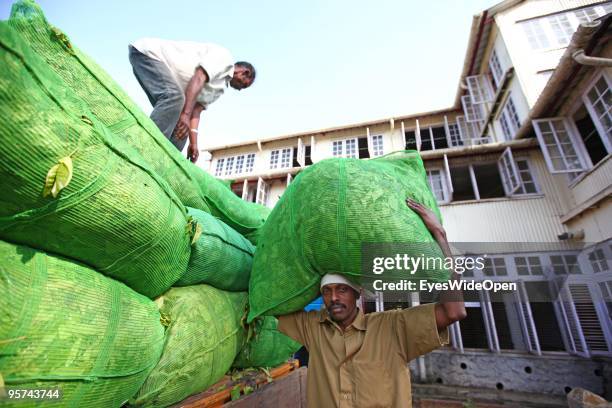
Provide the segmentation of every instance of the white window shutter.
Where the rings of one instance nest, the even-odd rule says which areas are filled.
[[[241,195],[242,200],[248,200],[248,181],[246,178],[243,183],[243,184],[242,197]]]
[[[314,163],[317,161],[316,158],[316,151],[315,142],[316,144],[315,136],[311,136],[311,142],[310,157],[312,162]]]
[[[305,146],[303,143],[301,138],[298,138],[297,158],[296,158],[299,165],[303,167],[305,166]]]
[[[372,137],[370,131],[369,127],[366,127],[366,132],[367,146],[370,159],[374,157],[374,153]]]
[[[513,195],[521,186],[521,180],[518,168],[512,154],[511,148],[507,147],[498,160],[498,165],[504,189],[507,195]]]
[[[470,95],[469,94],[461,97],[462,104],[466,122],[479,122],[483,119],[481,114],[480,105],[474,104]]]
[[[543,154],[548,167],[551,173],[570,173],[583,171],[587,168],[585,160],[582,156],[582,152],[578,144],[577,138],[573,136],[573,131],[569,125],[566,118],[552,118],[540,119],[532,121]]]
[[[449,194],[449,201],[452,200],[453,190],[454,192],[451,176],[450,169],[447,156],[448,155],[444,154],[444,171],[448,188]]]
[[[466,77],[466,81],[471,98],[473,104],[481,104],[491,102],[493,98],[493,90],[487,75],[476,75]]]
[[[584,357],[589,357],[589,352],[576,310],[572,296],[564,280],[557,279],[553,281],[557,289],[559,294],[558,298],[555,302],[561,312],[563,318],[563,322],[565,327],[569,342],[570,352],[571,353]]]
[[[420,151],[421,149],[421,142],[420,125],[418,119],[416,121],[415,135],[415,139],[416,143],[417,151]]]
[[[481,306],[489,348],[492,351],[499,353],[500,349],[495,322],[495,318],[493,314],[490,298],[489,292],[485,290],[480,290],[479,294]]]
[[[266,206],[267,198],[268,186],[266,182],[260,177],[258,179],[256,197],[256,203],[262,205]]]
[[[464,351],[462,340],[460,325],[460,322],[456,321],[458,322],[456,322],[449,326],[452,343],[453,347],[462,354]]]
[[[607,352],[611,351],[608,344],[604,331],[605,323],[599,319],[602,318],[607,319],[607,310],[598,317],[597,306],[598,302],[594,302],[588,283],[575,283],[568,283],[567,287],[571,295],[572,300],[585,341],[589,350],[593,352]]]
[[[445,114],[444,119],[444,125],[445,133],[447,141],[447,146],[449,147],[453,146],[452,141],[450,135],[449,125],[447,116]]]
[[[529,352],[537,355],[541,355],[541,351],[538,337],[526,289],[523,281],[516,281],[517,289],[514,293],[515,299],[515,304],[522,329],[524,340]]]

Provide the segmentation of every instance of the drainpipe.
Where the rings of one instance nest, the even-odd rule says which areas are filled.
[[[578,49],[572,53],[573,59],[580,64],[584,65],[593,66],[597,66],[608,67],[612,66],[612,59],[608,58],[596,57],[586,56],[584,49]]]

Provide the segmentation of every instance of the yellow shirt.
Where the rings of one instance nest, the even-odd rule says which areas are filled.
[[[407,309],[364,314],[360,311],[352,324],[344,331],[329,318],[326,311],[299,312],[279,317],[279,330],[304,345],[309,350],[309,359],[307,381],[307,407],[325,408],[330,407],[412,407],[410,376],[407,362],[448,343],[448,329],[439,333],[436,325],[434,308],[436,304],[430,303]]]

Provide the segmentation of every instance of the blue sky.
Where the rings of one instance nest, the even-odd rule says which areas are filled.
[[[200,129],[200,148],[323,128],[447,107],[453,102],[466,48],[472,16],[498,2],[493,0],[437,1],[393,0],[369,1],[356,0],[256,1],[125,1],[38,0],[50,22],[63,30],[77,46],[90,55],[115,78],[148,114],[152,108],[133,75],[127,56],[127,46],[132,41],[145,36],[219,43],[229,49],[235,58],[252,62],[259,71],[254,86],[240,92],[230,89],[203,114]],[[9,18],[11,0],[0,0],[0,19]]]

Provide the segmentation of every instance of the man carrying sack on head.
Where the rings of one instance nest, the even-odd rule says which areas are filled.
[[[323,311],[297,312],[279,317],[278,330],[304,345],[309,351],[307,383],[307,407],[394,407],[403,408],[412,406],[410,376],[407,364],[412,360],[448,343],[447,326],[467,316],[460,292],[445,292],[441,297],[441,302],[422,305],[406,309],[365,314],[357,306],[361,288],[341,275],[327,274],[321,280],[320,287],[325,307]],[[407,205],[419,214],[446,256],[451,255],[445,231],[433,213],[425,207],[411,200],[407,200]],[[453,272],[453,280],[458,278]]]

